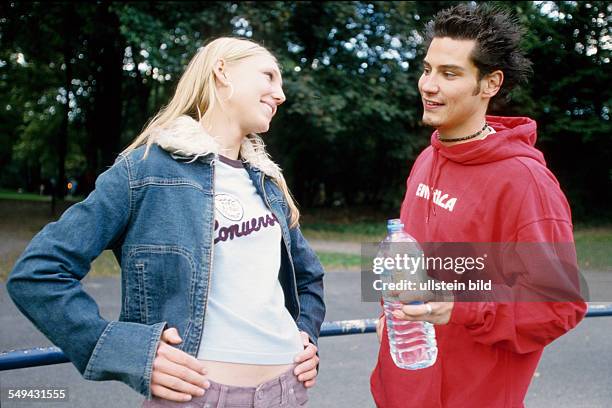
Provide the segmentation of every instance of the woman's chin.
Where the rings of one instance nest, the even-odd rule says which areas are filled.
[[[250,133],[255,133],[260,134],[268,132],[268,131],[270,127],[269,121],[268,123],[262,124],[260,126],[254,127],[254,130]]]

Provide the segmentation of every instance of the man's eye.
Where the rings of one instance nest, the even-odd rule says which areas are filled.
[[[424,68],[423,71],[425,74],[429,74],[431,70],[428,68]]]
[[[452,72],[445,72],[444,75],[448,78],[456,77],[456,74]]]

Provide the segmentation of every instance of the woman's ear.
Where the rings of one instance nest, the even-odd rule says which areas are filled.
[[[500,70],[496,70],[487,75],[483,79],[484,85],[482,89],[482,94],[484,97],[491,98],[495,96],[499,91],[503,83],[504,77],[504,73]]]
[[[224,60],[223,59],[219,59],[215,64],[213,68],[213,73],[214,71],[215,78],[218,82],[224,86],[229,86],[229,80],[226,71],[226,64]]]

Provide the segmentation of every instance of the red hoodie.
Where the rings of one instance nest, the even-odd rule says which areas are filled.
[[[443,146],[437,139],[435,131],[431,138],[431,145],[419,155],[407,180],[407,191],[400,211],[405,230],[421,242],[573,242],[570,208],[553,174],[547,169],[542,153],[534,147],[536,139],[536,123],[528,118],[487,116],[487,121],[497,131],[485,139],[452,146]],[[377,364],[371,376],[371,390],[377,406],[386,408],[401,407],[521,407],[532,377],[545,346],[577,325],[586,312],[586,303],[574,302],[523,303],[455,302],[449,323],[435,326],[439,352],[436,363],[431,367],[418,370],[407,370],[396,367],[390,356],[386,325],[381,341]],[[428,189],[431,194],[422,194]]]

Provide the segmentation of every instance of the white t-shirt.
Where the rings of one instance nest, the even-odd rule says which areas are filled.
[[[284,295],[278,277],[281,259],[281,228],[275,216],[267,207],[258,193],[241,161],[233,160],[220,156],[215,165],[215,219],[212,275],[201,344],[197,355],[197,359],[252,364],[290,364],[303,347],[297,326],[285,306]]]

